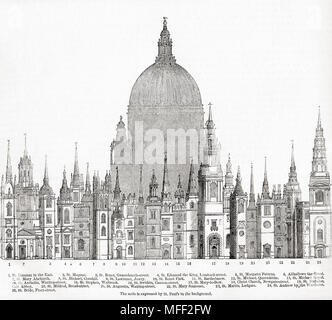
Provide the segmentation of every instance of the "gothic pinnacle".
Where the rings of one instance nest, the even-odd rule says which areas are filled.
[[[6,173],[6,183],[12,183],[12,169],[10,153],[10,140],[8,140],[7,154],[7,158]]]

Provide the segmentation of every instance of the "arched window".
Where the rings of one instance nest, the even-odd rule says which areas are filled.
[[[324,240],[324,236],[323,231],[322,229],[318,229],[317,232],[317,241],[319,242],[323,242]]]
[[[101,223],[106,223],[106,215],[103,213],[101,216]]]
[[[191,247],[195,245],[194,236],[195,235],[190,235],[190,245]]]
[[[106,228],[103,226],[101,229],[101,236],[106,236]]]
[[[128,248],[128,255],[133,255],[133,248],[134,247],[130,246]]]
[[[226,239],[226,248],[230,248],[230,234],[227,234]]]
[[[6,232],[6,234],[7,238],[11,238],[12,236],[12,230],[10,229],[9,228]]]
[[[317,190],[315,194],[316,202],[317,203],[323,203],[324,201],[324,194],[322,190],[318,190],[318,192]]]
[[[9,201],[7,204],[7,216],[12,216],[12,205]]]
[[[216,201],[217,199],[217,184],[214,182],[213,181],[210,185],[210,196],[211,200],[212,200]]]
[[[79,239],[78,242],[78,250],[80,251],[84,251],[84,249],[85,243],[83,239]]]
[[[239,200],[238,207],[238,213],[243,213],[244,211],[244,201],[243,200]]]
[[[12,256],[13,249],[11,245],[9,243],[8,246],[6,248],[6,258],[8,259],[12,259],[12,258],[13,254]]]
[[[48,208],[52,208],[52,198],[48,197],[46,201],[46,207]]]
[[[70,213],[68,208],[66,208],[64,212],[64,222],[65,224],[69,224],[70,222]]]
[[[156,241],[154,237],[152,237],[151,240],[151,247],[154,248],[156,247]]]

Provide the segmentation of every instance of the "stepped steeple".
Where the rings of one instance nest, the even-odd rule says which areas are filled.
[[[326,149],[325,144],[324,132],[322,126],[321,119],[321,115],[320,108],[319,108],[317,125],[316,129],[316,133],[314,141],[313,155],[312,166],[312,171],[311,175],[314,176],[325,176],[323,175],[329,176],[327,165]]]
[[[244,192],[242,186],[242,181],[240,167],[239,165],[238,168],[236,180],[236,184],[234,189],[234,193],[239,196],[245,195],[244,194]]]
[[[19,171],[19,185],[22,187],[32,187],[33,185],[33,165],[31,159],[28,155],[27,146],[27,136],[28,135],[24,134],[25,144],[23,157],[20,158],[20,162],[18,167]]]
[[[252,203],[250,204],[255,204],[255,200],[254,183],[254,178],[253,167],[253,163],[251,163],[251,171],[250,186],[249,203],[249,204]]]
[[[291,161],[291,163],[289,175],[289,183],[292,184],[297,184],[297,175],[295,162],[294,151],[294,142],[292,139]]]
[[[119,174],[118,167],[116,167],[116,178],[115,185],[113,193],[114,193],[114,200],[120,200],[121,192],[119,178]]]
[[[151,181],[149,185],[149,198],[156,198],[157,196],[157,192],[158,186],[157,179],[155,174],[155,170],[153,168],[152,174]]]
[[[176,63],[176,60],[172,53],[172,40],[170,37],[170,33],[167,27],[167,17],[163,17],[163,28],[160,34],[160,37],[158,43],[158,55],[156,58],[156,63],[161,64],[168,64],[172,65]]]
[[[270,198],[269,187],[267,175],[267,159],[265,156],[264,176],[264,178],[262,190],[262,198],[264,199],[268,199]]]
[[[78,144],[79,143],[75,142],[75,154],[74,167],[74,171],[72,177],[72,187],[80,187],[81,185],[79,169],[78,160]]]
[[[70,201],[71,199],[71,191],[68,187],[68,185],[66,175],[66,170],[64,167],[63,175],[62,186],[60,190],[60,200],[65,201]]]
[[[8,183],[12,184],[13,182],[12,167],[11,163],[10,150],[10,140],[8,140],[7,155],[6,173],[5,182]]]
[[[228,156],[228,161],[226,165],[226,169],[225,182],[225,186],[228,187],[233,187],[233,181],[232,166],[230,154]]]
[[[167,154],[165,151],[164,162],[163,180],[162,185],[162,190],[161,197],[162,195],[162,200],[169,200],[171,196],[170,189],[170,184],[168,175],[167,158]]]
[[[175,197],[178,201],[180,203],[184,199],[185,195],[182,185],[181,179],[181,175],[179,173],[178,178],[177,190],[175,192]]]
[[[194,169],[193,160],[191,160],[189,175],[188,187],[186,195],[186,201],[188,201],[190,196],[197,196],[197,188],[195,176]]]

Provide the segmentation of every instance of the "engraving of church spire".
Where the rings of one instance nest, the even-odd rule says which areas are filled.
[[[269,186],[267,175],[267,159],[265,156],[264,176],[264,178],[262,190],[262,198],[265,199],[270,199]]]
[[[158,185],[157,180],[155,173],[155,171],[153,168],[152,172],[151,183],[150,181],[149,188],[149,201],[153,200],[157,200],[158,199],[157,194]]]
[[[292,184],[296,184],[298,183],[297,178],[297,174],[295,162],[294,151],[294,142],[292,139],[291,161],[290,171],[289,174],[289,183]]]
[[[49,180],[48,169],[47,154],[45,157],[45,164],[44,173],[43,184],[40,190],[40,194],[45,195],[49,195],[53,194],[53,191],[49,184]]]
[[[329,176],[327,165],[327,162],[326,151],[324,133],[323,128],[321,122],[321,115],[320,108],[319,108],[317,125],[316,129],[316,133],[314,141],[313,155],[312,166],[312,171],[311,175],[313,176],[318,175],[325,175]]]
[[[18,166],[19,172],[19,185],[22,187],[29,187],[33,186],[33,165],[31,159],[28,155],[27,146],[27,135],[26,133],[24,134],[25,144],[23,157],[20,158],[20,162]]]
[[[139,203],[143,203],[144,202],[143,191],[143,166],[144,165],[140,164],[139,179]]]
[[[197,181],[195,177],[194,167],[193,162],[193,160],[191,160],[189,175],[188,187],[187,190],[186,197],[186,201],[188,201],[190,196],[197,196],[197,191],[198,193],[197,186]]]
[[[176,63],[176,60],[172,53],[172,40],[170,37],[170,33],[167,27],[167,17],[163,17],[163,28],[160,34],[160,37],[158,43],[158,55],[155,62],[159,64],[168,64],[172,65]]]
[[[226,165],[226,169],[225,182],[225,186],[228,187],[233,187],[233,179],[232,168],[231,157],[229,153],[228,157],[228,161]]]
[[[178,203],[182,202],[183,198],[184,200],[185,195],[182,185],[181,179],[181,175],[179,173],[178,177],[178,181],[177,188],[175,192],[175,198],[177,199]]]
[[[242,179],[241,175],[240,166],[238,166],[237,176],[236,178],[236,182],[234,190],[234,194],[238,195],[239,196],[245,195],[244,194],[244,192],[242,186]]]
[[[164,169],[163,174],[162,191],[161,195],[162,197],[162,201],[166,200],[170,200],[171,196],[170,189],[170,184],[168,175],[167,158],[167,154],[165,151],[164,160]]]
[[[78,156],[78,144],[79,143],[75,142],[75,154],[74,167],[74,171],[72,176],[72,180],[71,183],[72,187],[77,187],[78,189],[81,185],[80,175],[79,171]]]
[[[64,168],[63,172],[63,176],[62,185],[60,191],[60,200],[63,201],[71,201],[71,191],[68,186],[66,175],[66,169]]]
[[[88,195],[92,194],[91,193],[91,185],[90,178],[89,167],[89,163],[87,163],[86,176],[85,190],[85,194]]]
[[[253,167],[253,163],[251,163],[251,169],[250,186],[249,202],[249,206],[255,206],[255,200],[254,183],[254,178]]]
[[[116,167],[116,178],[114,190],[113,192],[114,196],[114,200],[120,200],[121,192],[119,178],[119,174],[118,167]]]
[[[10,140],[8,140],[7,153],[7,158],[6,171],[5,182],[8,183],[12,184],[13,182],[12,166],[11,164],[10,147]]]

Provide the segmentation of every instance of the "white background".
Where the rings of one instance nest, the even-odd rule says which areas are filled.
[[[63,166],[73,171],[74,142],[79,141],[79,156],[81,172],[85,172],[85,163],[89,161],[91,170],[100,170],[102,177],[109,164],[109,146],[115,134],[115,127],[121,114],[125,116],[131,88],[139,74],[154,61],[157,51],[157,42],[162,26],[162,17],[166,15],[173,42],[173,51],[178,63],[187,69],[197,81],[205,107],[211,100],[222,148],[222,159],[224,167],[229,151],[232,155],[234,172],[237,165],[241,165],[244,187],[249,192],[250,162],[254,161],[256,192],[261,191],[264,163],[264,156],[268,156],[268,175],[270,184],[287,182],[290,161],[290,140],[294,138],[296,162],[304,199],[308,199],[307,188],[311,167],[312,151],[318,108],[320,104],[328,151],[328,160],[332,159],[332,132],[329,126],[332,118],[332,1],[324,1],[252,1],[179,1],[175,0],[161,1],[97,0],[63,1],[1,0],[0,8],[0,172],[5,173],[6,142],[9,138],[12,143],[12,161],[15,172],[24,146],[24,132],[28,133],[28,149],[34,164],[35,181],[41,183],[44,163],[44,155],[48,154],[51,184],[57,194],[61,183]]]

